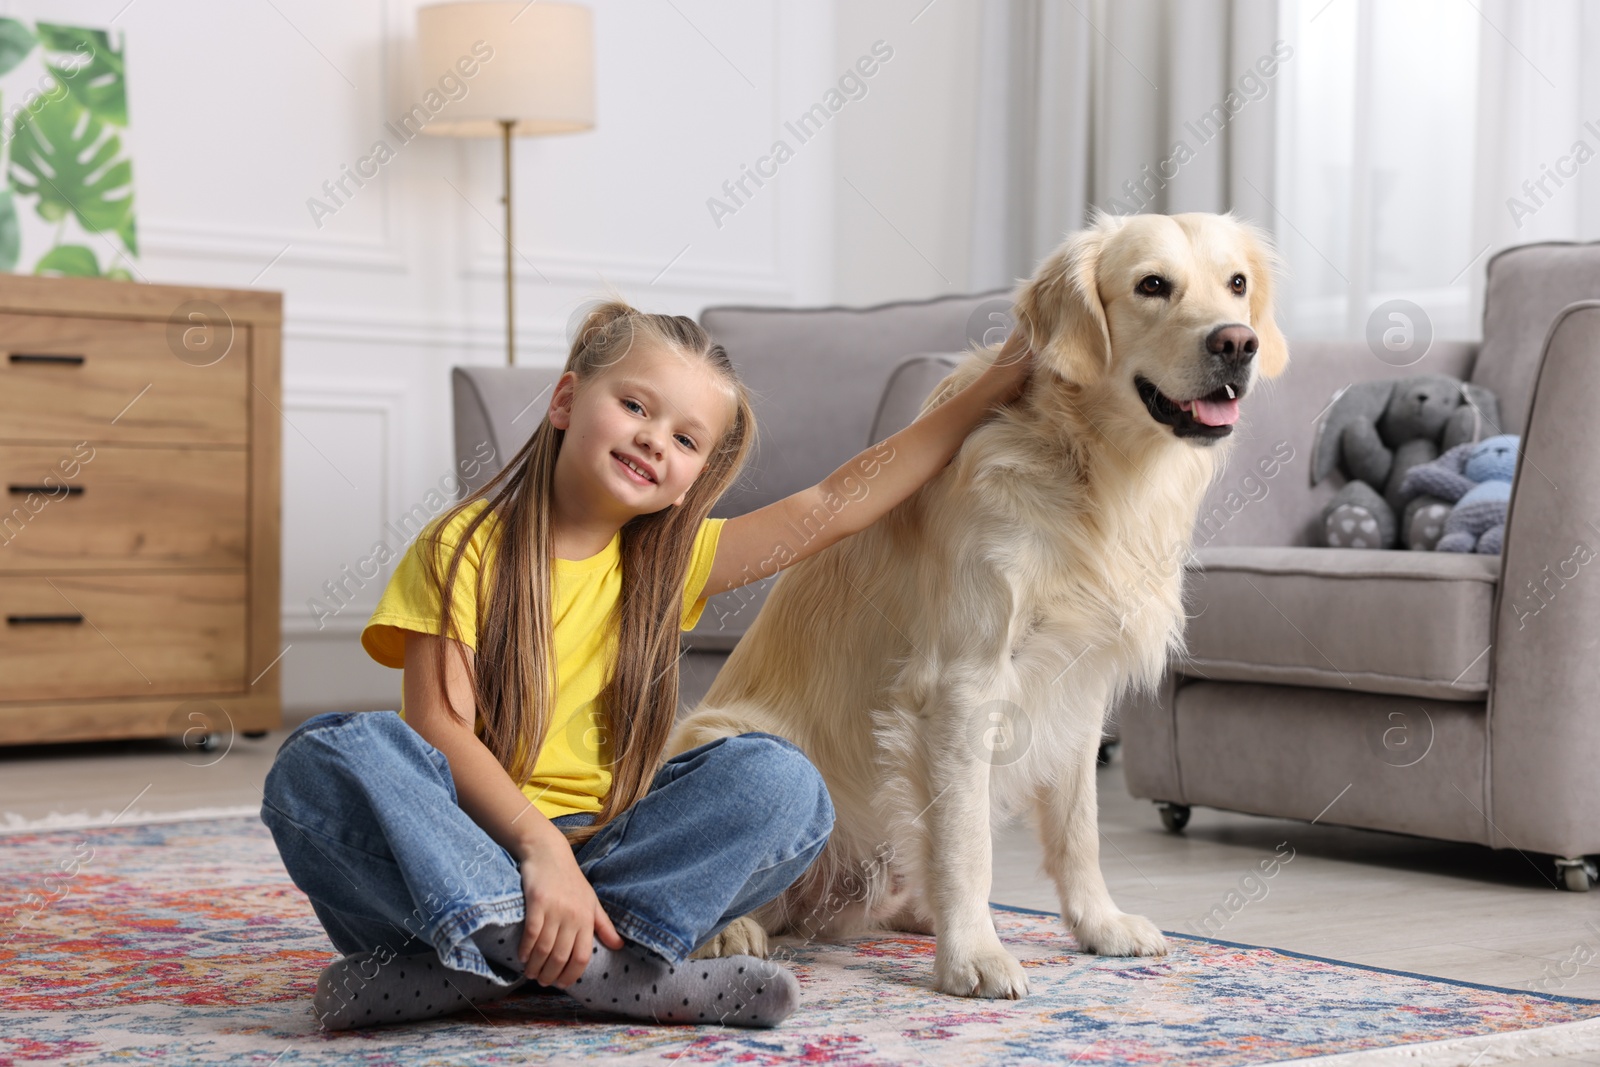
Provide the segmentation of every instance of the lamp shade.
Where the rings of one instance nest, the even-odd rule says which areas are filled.
[[[594,60],[592,11],[583,5],[526,0],[487,0],[426,5],[418,9],[418,75],[422,89],[443,93],[449,101],[424,127],[426,133],[470,137],[502,135],[501,120],[512,120],[514,135],[537,135],[580,131],[594,127]]]

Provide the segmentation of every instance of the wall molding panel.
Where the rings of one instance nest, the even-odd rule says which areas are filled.
[[[364,493],[373,496],[372,510],[364,516],[343,516],[363,528],[349,543],[362,547],[384,538],[385,527],[405,497],[405,455],[401,434],[411,389],[403,379],[386,382],[345,378],[285,379],[283,393],[286,447],[290,435],[308,443],[321,460],[336,468],[342,455],[331,441],[317,439],[306,415],[340,414],[377,422],[373,434],[362,442],[378,460],[372,466],[380,473],[374,486],[357,486],[351,497]],[[286,550],[282,594],[282,626],[286,640],[358,635],[382,591],[381,581],[369,581],[349,605],[320,624],[307,602],[312,597],[327,600],[322,583],[340,580],[344,567],[356,563],[353,559],[339,559],[340,552],[313,551],[296,557]],[[329,520],[324,527],[330,531],[337,525]],[[294,513],[299,507],[289,507],[285,512]],[[340,473],[340,483],[349,477]]]

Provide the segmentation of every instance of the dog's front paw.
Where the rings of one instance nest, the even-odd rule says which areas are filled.
[[[1026,977],[1019,963],[997,943],[968,952],[945,952],[942,945],[935,953],[935,986],[938,991],[958,996],[1019,999],[1028,993]]]
[[[768,937],[764,928],[748,915],[733,920],[719,932],[693,951],[689,958],[695,959],[718,958],[736,955],[748,955],[764,958],[769,956]]]
[[[1164,936],[1154,924],[1143,916],[1116,912],[1102,920],[1083,921],[1072,932],[1085,952],[1105,956],[1145,956],[1166,954],[1167,946]]]

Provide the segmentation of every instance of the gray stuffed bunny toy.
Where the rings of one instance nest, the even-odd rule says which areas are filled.
[[[1426,374],[1408,378],[1371,380],[1351,384],[1337,393],[1313,443],[1310,482],[1317,485],[1339,466],[1349,480],[1319,514],[1323,543],[1329,547],[1433,549],[1451,507],[1448,502],[1424,493],[1405,500],[1399,490],[1407,472],[1418,464],[1431,462],[1453,446],[1500,434],[1498,400],[1492,391],[1447,375]]]
[[[1435,547],[1438,551],[1500,554],[1502,547],[1520,441],[1519,435],[1499,435],[1479,442],[1456,445],[1430,463],[1418,465],[1407,474],[1400,490],[1405,498],[1425,493],[1454,502]]]

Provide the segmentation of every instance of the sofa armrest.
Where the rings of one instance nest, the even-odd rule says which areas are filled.
[[[518,452],[541,422],[548,407],[550,392],[562,369],[537,366],[455,366],[451,378],[455,454],[463,485],[458,501],[491,479]]]
[[[1469,798],[1489,815],[1496,845],[1568,856],[1594,850],[1600,813],[1600,792],[1593,787],[1600,760],[1600,706],[1600,526],[1600,427],[1593,408],[1600,393],[1600,300],[1569,304],[1557,315],[1546,336],[1512,492],[1496,606],[1489,711],[1490,748],[1487,796]]]

